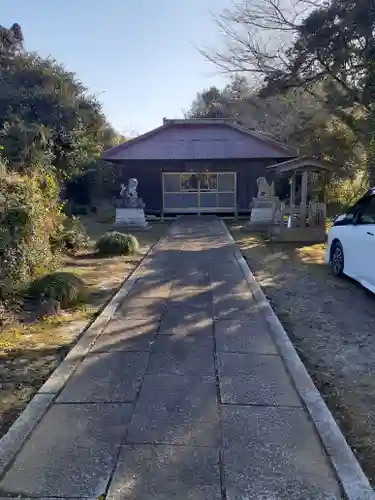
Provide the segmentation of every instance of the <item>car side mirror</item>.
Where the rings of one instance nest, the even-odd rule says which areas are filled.
[[[333,220],[334,223],[343,221],[347,215],[345,214],[340,214],[336,216]]]
[[[356,220],[355,214],[351,213],[347,214],[342,214],[336,217],[333,222],[333,226],[339,226],[350,225],[354,225],[355,223],[355,218]]]

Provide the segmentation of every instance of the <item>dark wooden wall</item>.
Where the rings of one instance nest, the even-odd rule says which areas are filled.
[[[268,175],[265,167],[275,163],[275,159],[246,159],[244,160],[186,161],[129,161],[122,163],[117,163],[117,176],[118,186],[122,183],[126,183],[130,177],[134,177],[139,181],[138,191],[139,195],[145,203],[147,213],[160,213],[162,209],[162,183],[161,178],[162,172],[182,172],[192,170],[199,172],[205,170],[218,172],[233,171],[237,172],[237,207],[239,213],[248,213],[250,208],[251,199],[257,195],[257,189],[256,179],[261,176],[267,177],[268,182],[274,180],[273,175]],[[279,161],[284,161],[281,157]]]

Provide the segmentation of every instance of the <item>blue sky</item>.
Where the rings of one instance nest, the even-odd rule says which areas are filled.
[[[207,62],[197,51],[196,46],[213,45],[220,43],[220,35],[210,16],[209,11],[219,12],[230,4],[229,0],[18,0],[0,0],[0,24],[8,26],[17,21],[23,28],[27,50],[36,51],[44,56],[51,55],[75,72],[93,93],[98,93],[108,119],[120,132],[128,134],[132,132],[142,133],[161,124],[163,116],[171,118],[182,116],[182,110],[187,110],[198,91],[213,84],[222,85],[226,80],[213,65]]]

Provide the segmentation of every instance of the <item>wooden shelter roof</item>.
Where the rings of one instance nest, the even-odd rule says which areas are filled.
[[[329,164],[317,158],[312,157],[304,156],[285,161],[280,163],[273,164],[266,167],[266,170],[270,172],[274,172],[279,175],[291,174],[304,171],[323,172],[333,172],[333,167]]]

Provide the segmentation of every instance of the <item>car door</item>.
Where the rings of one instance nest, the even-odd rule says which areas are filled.
[[[370,200],[369,196],[365,195],[353,206],[347,211],[344,217],[339,219],[334,224],[332,237],[337,238],[340,242],[343,248],[344,254],[344,273],[354,279],[359,279],[358,258],[358,235],[361,230],[356,223],[360,212],[366,207]]]
[[[358,279],[366,288],[375,289],[375,194],[359,213],[356,222],[353,233],[356,241],[356,255],[355,257]]]

